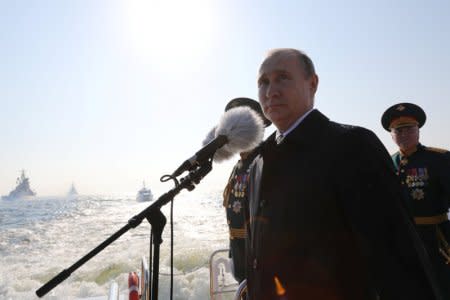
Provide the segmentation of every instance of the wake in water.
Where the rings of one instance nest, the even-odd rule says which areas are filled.
[[[126,224],[129,219],[146,208],[150,204],[136,202],[134,197],[118,198],[105,197],[49,198],[42,197],[32,200],[0,201],[0,289],[0,299],[39,299],[35,294],[36,290],[64,269],[70,266]],[[174,299],[209,299],[209,279],[208,260],[211,253],[215,250],[228,247],[227,226],[222,206],[221,191],[205,195],[180,193],[174,203]],[[127,293],[129,271],[138,271],[140,259],[145,254],[148,258],[150,225],[145,221],[136,228],[129,231],[77,270],[67,279],[46,295],[43,299],[74,299],[107,295],[111,280],[116,280],[122,293]],[[168,299],[170,278],[164,274],[170,274],[170,243],[169,204],[161,209],[168,221],[163,234],[163,243],[161,247],[160,272],[160,299]]]

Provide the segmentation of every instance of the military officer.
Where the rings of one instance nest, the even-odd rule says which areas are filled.
[[[243,281],[246,277],[245,266],[245,248],[246,230],[245,226],[247,218],[245,216],[244,210],[247,200],[247,190],[249,179],[249,167],[257,153],[245,152],[240,154],[240,159],[236,164],[233,169],[226,187],[224,190],[224,206],[226,210],[227,223],[229,227],[230,247],[229,257],[232,258],[234,276],[239,283]],[[265,118],[258,102],[248,98],[237,98],[232,100],[225,106],[225,112],[235,107],[248,106],[259,114],[263,120],[265,128],[272,123]]]
[[[448,212],[450,200],[450,151],[425,146],[419,143],[419,130],[424,124],[426,120],[426,115],[422,108],[412,103],[398,103],[387,109],[384,113],[381,120],[383,127],[390,132],[394,142],[399,146],[399,151],[392,155],[393,161],[409,206],[413,215],[416,226],[423,240],[431,259],[445,297],[450,300],[450,223],[448,219]]]

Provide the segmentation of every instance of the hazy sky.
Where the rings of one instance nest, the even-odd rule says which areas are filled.
[[[0,0],[0,195],[6,194],[13,188],[20,170],[25,169],[38,195],[55,195],[65,193],[73,181],[81,194],[134,194],[145,180],[151,188],[166,191],[173,187],[169,183],[161,185],[158,178],[171,172],[183,161],[197,151],[209,130],[219,119],[228,100],[241,96],[257,98],[256,73],[265,52],[271,48],[286,47],[299,48],[309,54],[315,63],[320,82],[315,106],[335,121],[367,127],[375,132],[392,153],[395,149],[389,134],[380,126],[380,117],[387,107],[401,101],[413,102],[423,107],[429,119],[422,129],[422,144],[450,149],[450,23],[450,1],[396,1],[388,0],[366,1],[199,0],[161,1],[63,0],[43,1]],[[199,185],[202,189],[224,186],[234,160],[214,166],[213,172]],[[271,125],[266,133],[276,130]]]

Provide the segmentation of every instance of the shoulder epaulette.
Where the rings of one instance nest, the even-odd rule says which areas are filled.
[[[440,153],[444,153],[448,152],[448,150],[440,148],[430,147],[429,147],[424,148],[428,151],[436,152]]]

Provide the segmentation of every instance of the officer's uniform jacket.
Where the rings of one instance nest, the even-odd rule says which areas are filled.
[[[246,278],[245,271],[245,240],[247,236],[246,227],[246,223],[248,220],[244,206],[248,205],[248,201],[247,197],[248,193],[248,184],[249,180],[250,164],[256,156],[256,152],[254,152],[244,159],[239,160],[233,169],[226,187],[224,190],[224,202],[223,204],[226,210],[227,223],[229,227],[230,245],[230,250],[229,254],[233,261],[234,269],[234,276],[239,283]]]
[[[409,204],[415,217],[424,219],[416,219],[420,222],[421,220],[425,221],[427,217],[431,222],[433,217],[437,220],[443,216],[446,218],[448,211],[450,200],[450,152],[439,149],[426,147],[419,144],[416,151],[407,157],[402,157],[399,151],[392,156],[393,161]]]
[[[373,133],[363,128],[343,125],[332,122],[315,109],[277,146],[274,133],[258,149],[259,154],[251,168],[249,199],[249,213],[250,217],[247,264],[249,295],[252,300],[279,299],[338,300],[393,299],[434,299],[414,246],[414,242],[418,237],[411,219],[406,212],[400,186],[387,151]]]
[[[392,157],[398,175],[400,179],[407,203],[414,217],[414,221],[431,257],[433,264],[436,269],[442,288],[448,299],[450,299],[450,224],[448,217],[448,213],[450,198],[450,152],[445,150],[427,147],[419,144],[415,152],[406,157],[402,156],[399,152],[395,153]]]

